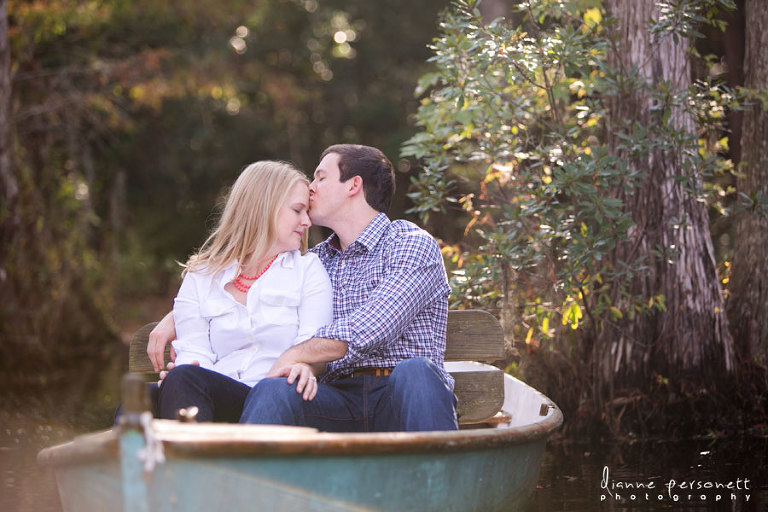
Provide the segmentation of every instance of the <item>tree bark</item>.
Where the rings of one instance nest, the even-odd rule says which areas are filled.
[[[688,186],[701,187],[701,176],[684,174],[681,163],[685,157],[680,147],[663,148],[656,146],[641,157],[633,158],[617,148],[618,139],[612,135],[621,130],[620,123],[636,123],[649,128],[665,126],[691,134],[695,133],[694,120],[688,112],[673,105],[664,120],[658,101],[648,92],[664,82],[672,93],[683,91],[691,84],[691,67],[688,58],[689,40],[667,36],[659,40],[649,30],[649,20],[659,18],[659,6],[650,1],[632,2],[608,0],[605,8],[616,21],[616,44],[612,63],[624,70],[637,69],[638,74],[610,106],[608,123],[609,143],[617,154],[643,176],[641,183],[630,194],[622,190],[616,192],[633,216],[635,226],[630,230],[628,243],[618,246],[614,261],[632,262],[640,255],[648,268],[633,276],[629,292],[648,304],[663,296],[665,309],[652,309],[644,314],[625,315],[614,329],[608,328],[599,333],[595,356],[597,378],[611,390],[621,387],[647,388],[654,373],[664,377],[688,377],[705,384],[734,367],[733,342],[728,328],[710,234],[707,210],[686,188],[680,178],[687,176]],[[623,310],[632,310],[631,301],[617,291],[613,303],[624,305]],[[649,87],[640,87],[638,82],[645,82]]]
[[[765,367],[768,354],[768,260],[765,253],[768,242],[768,219],[765,215],[750,211],[738,211],[737,217],[728,311],[739,354],[745,360],[755,360]],[[737,192],[754,198],[760,193],[768,199],[768,112],[757,99],[744,112],[742,130],[742,171],[745,176],[737,180]],[[763,0],[747,0],[745,4],[746,28],[745,75],[745,88],[768,93],[768,62],[765,58],[765,49],[768,45],[768,4]]]
[[[0,209],[0,233],[4,239],[14,231],[13,227],[18,223],[16,209],[19,190],[12,163],[11,102],[10,51],[8,33],[7,4],[6,0],[0,0],[0,184],[2,188],[0,192],[4,205]],[[0,260],[0,271],[4,266],[4,262]]]
[[[736,0],[737,9],[725,15],[727,26],[724,37],[724,51],[727,73],[727,85],[732,88],[744,87],[744,65],[745,37],[746,29],[744,0]],[[736,166],[741,160],[743,111],[732,109],[728,111],[728,125],[730,132],[728,144],[730,157]]]
[[[479,9],[486,24],[498,18],[508,16],[509,12],[509,4],[504,0],[483,0],[479,6]]]

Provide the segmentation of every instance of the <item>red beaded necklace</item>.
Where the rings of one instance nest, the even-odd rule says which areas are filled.
[[[257,279],[258,279],[269,269],[271,265],[275,260],[277,256],[277,254],[258,274],[253,276],[249,276],[241,272],[232,282],[236,289],[244,293],[247,293]],[[249,283],[243,282],[242,280],[253,281]]]

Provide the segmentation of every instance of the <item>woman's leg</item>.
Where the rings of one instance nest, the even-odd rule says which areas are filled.
[[[163,381],[159,391],[159,403],[160,417],[166,419],[174,419],[177,410],[196,405],[199,409],[196,421],[207,422],[238,422],[242,411],[244,402],[251,388],[247,385],[214,371],[205,369],[195,365],[181,365],[170,371]]]

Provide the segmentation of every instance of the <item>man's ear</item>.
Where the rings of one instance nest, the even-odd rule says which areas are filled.
[[[363,181],[360,175],[356,175],[348,179],[346,183],[349,196],[353,196],[363,191]]]

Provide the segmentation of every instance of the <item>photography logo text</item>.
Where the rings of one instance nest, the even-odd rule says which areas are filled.
[[[686,477],[680,477],[665,479],[655,479],[631,481],[627,480],[614,480],[611,476],[609,466],[604,466],[602,475],[600,501],[635,502],[655,501],[660,502],[705,502],[750,501],[750,478],[737,478],[733,480],[723,481]]]

